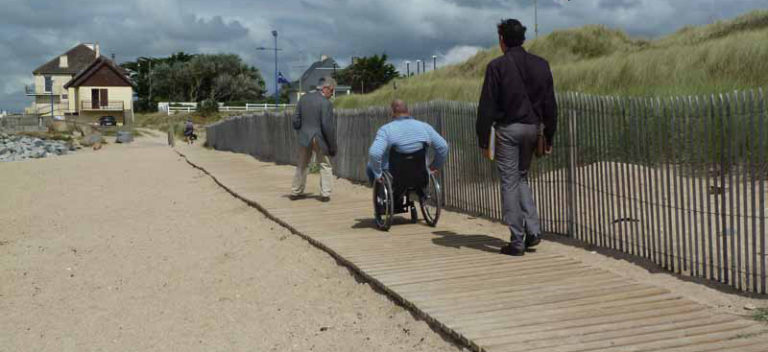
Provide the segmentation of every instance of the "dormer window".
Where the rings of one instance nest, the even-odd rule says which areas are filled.
[[[63,55],[59,57],[59,67],[62,68],[68,68],[68,57],[67,55]]]
[[[44,92],[48,93],[52,92],[53,84],[53,80],[51,76],[44,76],[44,85],[45,89]]]

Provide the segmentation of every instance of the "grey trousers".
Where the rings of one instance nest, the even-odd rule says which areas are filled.
[[[534,201],[531,189],[528,183],[528,172],[536,144],[538,132],[538,126],[529,124],[511,124],[503,126],[497,126],[496,131],[496,161],[501,180],[501,190],[503,206],[503,221],[509,227],[511,234],[510,244],[517,249],[524,249],[525,234],[534,235],[540,235],[540,226],[538,213]]]
[[[320,169],[320,184],[321,196],[326,197],[330,197],[333,186],[333,176],[331,164],[329,158],[317,144],[314,139],[309,147],[299,146],[297,164],[291,190],[292,195],[301,195],[305,189],[308,170],[308,165],[314,152],[315,157]]]

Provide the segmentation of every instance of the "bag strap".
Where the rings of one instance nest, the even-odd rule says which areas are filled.
[[[538,123],[541,124],[543,119],[535,113],[537,112],[533,109],[533,105],[530,99],[528,92],[528,88],[527,75],[524,75],[522,71],[519,67],[517,63],[512,54],[507,55],[505,52],[505,54],[515,67],[521,79],[523,80],[525,101],[529,104],[529,108],[531,112],[538,118]]]

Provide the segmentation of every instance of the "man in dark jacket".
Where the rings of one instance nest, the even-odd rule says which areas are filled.
[[[499,44],[504,55],[490,62],[487,67],[479,105],[476,127],[480,147],[486,157],[490,157],[489,147],[491,128],[495,126],[495,157],[500,175],[503,207],[503,220],[509,227],[511,234],[510,244],[502,248],[501,253],[512,255],[523,255],[526,249],[539,243],[541,233],[538,214],[527,179],[527,175],[536,145],[540,125],[543,124],[543,132],[546,139],[546,153],[550,154],[557,121],[557,110],[553,86],[553,78],[547,61],[522,49],[526,28],[518,20],[510,19],[501,22],[498,26]]]
[[[310,92],[301,98],[298,104],[292,121],[294,129],[298,131],[298,141],[299,145],[297,166],[292,186],[291,199],[294,200],[302,197],[305,189],[307,173],[307,167],[313,152],[320,167],[320,176],[321,200],[325,202],[329,201],[333,185],[333,175],[329,157],[335,156],[337,148],[332,103],[328,100],[333,94],[335,87],[335,82],[329,77],[321,80],[318,90]]]

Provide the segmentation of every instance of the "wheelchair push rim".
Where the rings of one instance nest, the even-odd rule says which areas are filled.
[[[373,194],[374,217],[377,228],[384,231],[388,231],[391,226],[392,220],[394,213],[393,194],[391,180],[385,172],[384,177],[384,181],[376,180],[374,183]]]
[[[423,217],[428,225],[434,227],[438,222],[442,206],[442,197],[440,185],[434,173],[430,173],[429,178],[429,182],[424,196],[420,201],[420,205]]]

